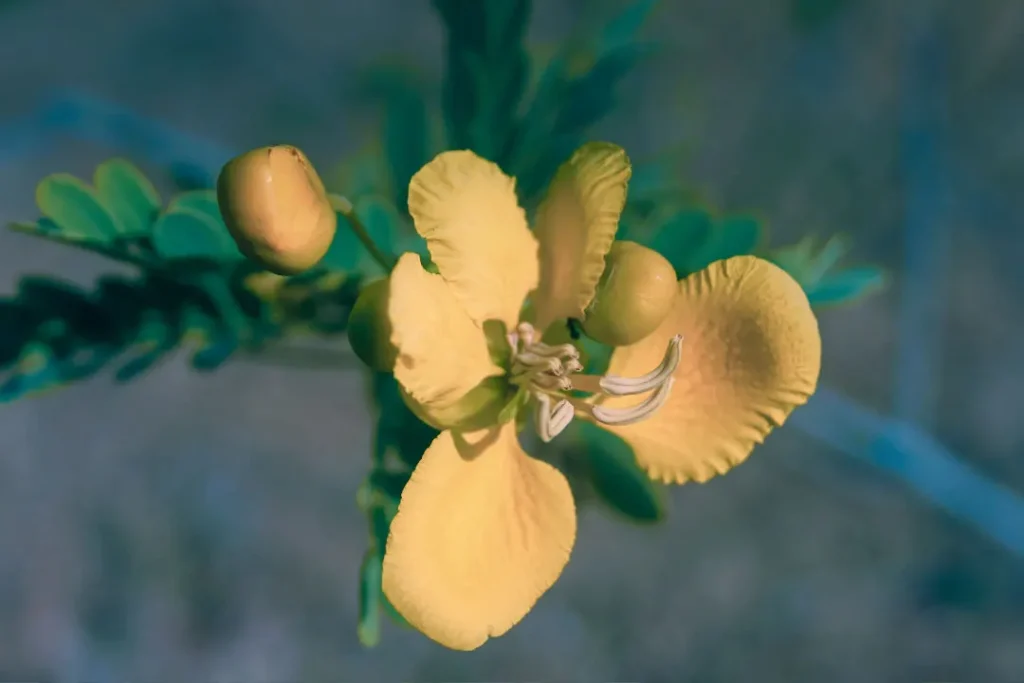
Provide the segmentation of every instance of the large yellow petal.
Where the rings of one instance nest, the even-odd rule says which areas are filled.
[[[491,637],[500,636],[521,620],[561,574],[576,539],[576,512],[568,482],[556,468],[528,456],[518,444],[514,421],[500,427],[470,433],[442,432],[425,453],[406,486],[389,534],[383,568],[383,590],[390,601],[410,623],[441,645],[460,650],[473,650]]]
[[[423,269],[418,254],[402,255],[392,272],[388,304],[388,316],[391,326],[391,341],[397,352],[394,374],[407,396],[427,413],[440,413],[449,410],[487,378],[502,375],[504,371],[492,362],[484,332],[468,315],[442,278]]]
[[[626,199],[627,187],[631,174],[630,162],[624,151],[614,144],[595,142],[583,146],[559,169],[537,214],[535,225],[535,233],[540,244],[540,280],[537,292],[533,298],[536,308],[536,326],[543,329],[559,318],[584,318],[584,311],[593,299],[605,265],[605,257],[613,242]]]
[[[631,444],[638,462],[652,478],[668,482],[705,481],[743,461],[773,428],[782,424],[794,408],[805,403],[816,389],[820,368],[821,344],[817,322],[805,295],[797,282],[775,265],[750,255],[721,260],[679,282],[679,295],[673,311],[655,333],[635,345],[615,350],[607,373],[622,376],[640,376],[658,365],[665,353],[669,339],[678,333],[683,336],[681,359],[674,376],[676,381],[666,404],[646,421],[610,429]],[[605,402],[609,407],[636,404],[636,397]]]
[[[514,180],[503,173],[497,165],[468,151],[448,151],[440,154],[416,173],[409,183],[409,210],[419,234],[425,238],[432,260],[472,319],[481,324],[488,320],[500,320],[511,330],[518,323],[521,306],[527,294],[536,287],[538,278],[537,242],[529,230],[524,211],[518,204]]]

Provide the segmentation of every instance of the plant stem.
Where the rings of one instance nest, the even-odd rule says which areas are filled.
[[[328,197],[333,209],[345,217],[356,236],[374,259],[379,263],[386,273],[390,273],[395,264],[395,258],[386,254],[377,246],[356,214],[352,204],[347,198],[336,194],[329,194]]]

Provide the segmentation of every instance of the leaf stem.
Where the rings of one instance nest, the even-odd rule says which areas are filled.
[[[390,273],[394,266],[397,259],[384,253],[373,240],[357,215],[351,202],[343,196],[336,194],[329,194],[328,198],[333,209],[345,217],[356,236],[374,259],[384,269],[386,273]]]

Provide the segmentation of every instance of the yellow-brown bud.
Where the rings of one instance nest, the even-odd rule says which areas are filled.
[[[283,145],[255,149],[233,159],[223,167],[217,183],[218,204],[226,225],[242,253],[268,270],[283,275],[295,274],[311,268],[325,255],[333,240],[337,226],[337,217],[329,201],[324,185],[306,156],[294,146]]]
[[[592,339],[611,346],[625,346],[638,342],[656,330],[671,310],[678,290],[675,269],[663,256],[654,250],[630,241],[615,241],[606,257],[606,265],[593,300],[586,310],[586,316],[582,323],[583,330]]]

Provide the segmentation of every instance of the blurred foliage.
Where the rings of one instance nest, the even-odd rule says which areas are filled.
[[[137,269],[136,275],[102,277],[91,292],[51,277],[25,277],[14,295],[0,302],[4,333],[0,340],[0,400],[8,401],[91,376],[112,364],[117,381],[131,380],[183,345],[192,348],[191,363],[198,370],[212,370],[238,354],[268,354],[276,345],[304,335],[338,337],[362,282],[385,274],[360,245],[340,214],[336,240],[315,270],[288,279],[261,272],[241,256],[224,227],[207,172],[187,166],[171,169],[179,187],[189,188],[164,205],[151,182],[129,162],[114,159],[99,166],[90,184],[67,174],[50,175],[39,184],[36,197],[42,217],[34,223],[11,226],[20,232],[103,255]],[[637,37],[656,2],[637,0],[610,21],[595,39],[570,44],[542,65],[532,64],[524,43],[531,9],[529,0],[434,0],[447,35],[440,111],[431,103],[429,83],[393,68],[372,70],[363,83],[365,93],[381,105],[381,135],[343,163],[327,182],[352,200],[356,214],[380,249],[392,253],[415,251],[426,257],[425,244],[412,228],[406,205],[406,188],[412,174],[442,149],[471,149],[515,175],[523,206],[532,211],[559,164],[589,137],[590,129],[617,106],[616,87],[657,48]],[[721,258],[756,253],[777,263],[801,283],[815,307],[845,303],[877,290],[885,280],[874,267],[842,267],[849,246],[843,238],[805,239],[792,246],[770,247],[763,221],[749,214],[718,213],[689,191],[673,159],[636,160],[619,237],[644,243],[665,254],[681,278]],[[368,522],[368,546],[360,574],[358,636],[366,647],[380,642],[382,613],[404,623],[381,593],[381,567],[389,527],[412,469],[438,432],[419,421],[403,403],[392,375],[371,373],[369,394],[377,412],[371,470],[356,499]],[[594,497],[625,518],[640,523],[656,522],[666,515],[664,490],[639,469],[626,443],[602,430],[575,423],[554,446],[541,449],[566,472],[581,504]],[[794,18],[821,20],[824,4],[836,11],[844,2],[794,3]],[[583,337],[589,372],[599,372],[611,351]],[[115,609],[101,604],[89,612]]]
[[[832,21],[852,4],[852,0],[790,0],[790,14],[793,22],[798,28],[806,30],[814,30]]]
[[[37,188],[36,198],[42,217],[36,223],[11,225],[18,232],[98,253],[138,269],[137,276],[102,276],[91,293],[68,281],[31,275],[22,279],[14,295],[0,301],[4,333],[0,340],[0,401],[9,401],[89,377],[114,364],[117,381],[132,380],[182,345],[192,347],[191,364],[198,370],[215,370],[237,352],[257,352],[276,339],[299,334],[330,334],[343,331],[348,310],[358,292],[359,276],[326,267],[287,281],[257,271],[238,251],[221,218],[214,193],[208,189],[181,193],[164,207],[153,185],[130,162],[114,159],[97,168],[91,185],[65,173],[46,177]]]

